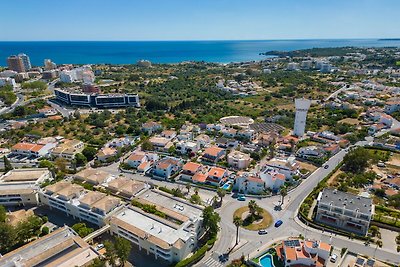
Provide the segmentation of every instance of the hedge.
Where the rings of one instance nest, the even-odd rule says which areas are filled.
[[[177,263],[174,267],[182,267],[191,266],[201,260],[209,249],[213,246],[216,241],[217,237],[215,236],[213,237],[207,241],[208,242],[199,249],[190,257],[183,260]]]

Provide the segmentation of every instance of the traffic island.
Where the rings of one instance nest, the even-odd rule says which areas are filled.
[[[273,222],[272,216],[269,212],[264,209],[260,208],[260,210],[259,211],[255,213],[251,213],[249,207],[245,206],[238,209],[234,212],[233,217],[234,218],[238,217],[242,220],[241,227],[248,230],[255,231],[265,229],[272,225],[272,220]]]

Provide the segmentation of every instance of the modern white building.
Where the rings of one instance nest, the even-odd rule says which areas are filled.
[[[294,126],[294,135],[301,137],[304,135],[305,131],[307,114],[309,107],[310,109],[311,102],[310,100],[302,98],[303,99],[296,99],[295,102],[295,106],[296,110]]]
[[[38,201],[38,195],[37,193],[41,184],[46,181],[53,180],[52,176],[50,172],[47,168],[34,168],[32,169],[15,169],[8,172],[0,177],[0,205],[8,206],[27,205],[37,205]]]
[[[267,168],[262,171],[261,171],[259,175],[262,181],[265,183],[265,187],[270,189],[274,191],[278,191],[284,184],[286,180],[286,179],[285,175],[271,168]]]
[[[69,216],[71,216],[75,219],[84,220],[97,225],[101,226],[105,224],[105,219],[110,216],[121,208],[121,201],[119,198],[107,195],[97,191],[91,191],[85,190],[82,186],[66,181],[61,181],[43,188],[39,192],[39,198],[41,203],[47,206],[51,209],[56,209],[65,213]]]
[[[39,238],[31,242],[0,257],[0,266],[5,267],[20,267],[43,266],[56,266],[60,267],[81,266],[88,266],[92,263],[94,259],[98,258],[100,254],[80,237],[79,235],[70,228],[66,226],[49,234]]]
[[[0,87],[2,87],[6,85],[10,85],[14,88],[16,85],[15,79],[13,78],[6,77],[2,77],[1,79],[0,77]]]
[[[202,225],[202,209],[198,206],[190,204],[183,200],[178,198],[172,197],[160,191],[153,190],[141,195],[137,201],[143,204],[154,205],[156,209],[161,211],[166,214],[166,218],[162,218],[154,214],[147,213],[136,207],[130,206],[123,209],[110,218],[110,229],[111,233],[127,239],[137,246],[140,251],[144,251],[149,255],[154,255],[155,258],[170,262],[177,262],[187,257],[192,251],[196,249],[197,243],[203,232]]]

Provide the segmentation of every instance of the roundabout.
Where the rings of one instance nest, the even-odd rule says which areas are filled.
[[[235,211],[233,215],[233,219],[238,218],[240,218],[241,222],[240,227],[252,231],[258,231],[270,227],[273,221],[272,216],[269,212],[264,209],[258,206],[258,210],[251,212],[250,208],[248,206],[244,206],[240,208],[239,208]]]

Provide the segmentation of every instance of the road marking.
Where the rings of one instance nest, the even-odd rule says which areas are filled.
[[[211,257],[207,259],[203,264],[203,266],[212,267],[222,267],[223,265],[219,262],[213,258]]]

